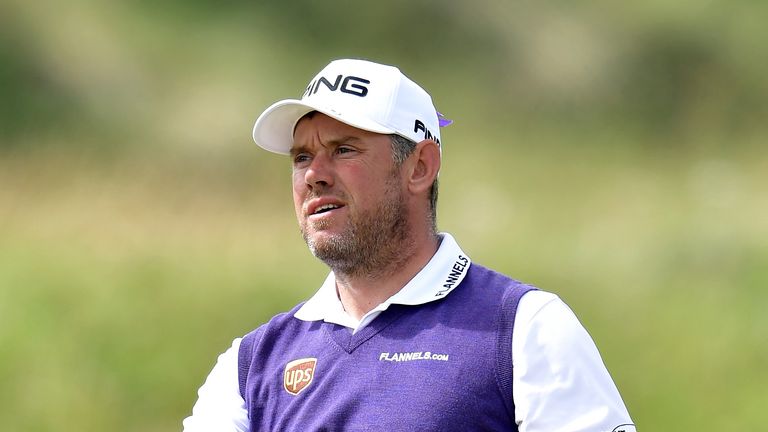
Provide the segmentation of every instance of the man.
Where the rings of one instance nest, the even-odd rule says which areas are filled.
[[[360,60],[331,61],[308,85],[301,100],[277,101],[257,119],[252,136],[258,145],[269,151],[290,155],[293,168],[293,200],[301,232],[312,253],[332,270],[314,297],[287,313],[281,314],[234,343],[220,358],[201,389],[191,417],[184,421],[185,431],[452,430],[497,430],[535,432],[636,431],[592,340],[571,311],[556,295],[535,289],[472,262],[450,234],[436,232],[437,179],[443,150],[439,130],[444,121],[425,91],[396,68]]]

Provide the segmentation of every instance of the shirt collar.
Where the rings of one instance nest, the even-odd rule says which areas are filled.
[[[453,237],[447,233],[440,233],[441,243],[436,253],[422,270],[418,273],[398,292],[372,310],[369,314],[380,312],[387,309],[391,304],[412,305],[419,305],[444,298],[458,286],[465,276],[471,263],[470,259],[461,249]],[[304,321],[318,321],[322,320],[350,327],[355,327],[356,321],[345,312],[337,294],[335,276],[331,271],[320,288],[293,316]]]

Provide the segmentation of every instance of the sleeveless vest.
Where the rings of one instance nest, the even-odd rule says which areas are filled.
[[[243,338],[239,352],[239,373],[240,391],[248,409],[251,431],[398,431],[407,430],[430,431],[517,431],[512,396],[512,364],[511,341],[516,308],[522,295],[534,288],[473,263],[461,284],[443,299],[415,306],[392,305],[354,335],[345,327],[321,321],[306,322],[292,316],[301,305],[286,313],[278,315]]]

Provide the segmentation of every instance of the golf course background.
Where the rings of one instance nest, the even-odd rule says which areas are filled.
[[[300,96],[309,79],[332,58],[360,57],[396,65],[431,93],[438,109],[456,122],[443,130],[444,159],[440,177],[438,228],[452,233],[473,260],[562,296],[592,334],[638,428],[645,431],[762,431],[768,398],[768,77],[768,4],[744,0],[562,3],[430,0],[378,2],[308,1],[118,1],[74,0],[66,3],[7,0],[0,4],[0,429],[7,431],[178,431],[216,357],[237,337],[312,294],[328,271],[305,249],[292,212],[289,159],[260,150],[249,138],[254,119],[272,101]]]

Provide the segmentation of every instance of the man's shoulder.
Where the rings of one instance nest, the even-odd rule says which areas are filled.
[[[467,277],[465,281],[467,285],[474,286],[485,290],[490,289],[502,290],[506,293],[513,292],[523,294],[529,291],[538,290],[537,287],[513,278],[505,274],[489,268],[472,261]]]
[[[298,321],[294,316],[297,311],[303,306],[305,302],[301,302],[288,311],[282,312],[275,315],[266,322],[252,330],[243,337],[244,342],[246,339],[255,340],[260,339],[263,334],[268,331],[273,331],[283,329],[290,325],[294,324]]]

